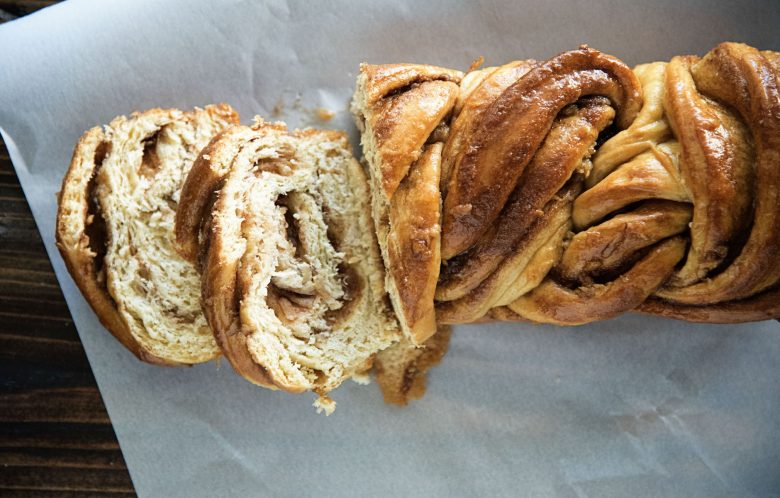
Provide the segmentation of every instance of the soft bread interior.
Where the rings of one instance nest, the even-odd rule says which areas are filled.
[[[241,144],[232,144],[231,150],[238,150],[221,184],[213,206],[207,240],[208,249],[204,262],[204,307],[226,355],[240,373],[256,382],[295,392],[313,390],[323,395],[339,385],[344,379],[366,372],[374,355],[400,338],[399,328],[384,296],[383,269],[372,230],[365,173],[351,154],[343,133],[308,130],[290,133],[283,126],[257,122],[251,134],[225,132],[222,140],[242,140]],[[248,360],[262,367],[267,379],[248,376]],[[211,165],[213,171],[224,170],[224,165]],[[333,407],[325,399],[323,407],[328,411]],[[223,304],[227,295],[233,305]],[[213,142],[210,149],[220,149]]]
[[[105,325],[142,359],[169,364],[188,364],[211,360],[219,352],[199,305],[200,279],[194,265],[178,256],[173,243],[172,230],[181,186],[198,153],[214,135],[239,118],[229,106],[219,105],[187,112],[156,109],[115,119],[103,130],[100,156],[78,148],[91,145],[92,140],[82,140],[77,147],[71,169],[65,180],[58,218],[58,237],[63,254],[75,279]]]

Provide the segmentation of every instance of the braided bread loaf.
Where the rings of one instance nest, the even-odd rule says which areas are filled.
[[[238,115],[227,105],[222,104],[188,112],[156,109],[117,118],[104,128],[96,127],[86,132],[78,142],[60,192],[56,228],[57,245],[71,275],[105,327],[126,347],[143,361],[169,365],[198,363],[216,358],[219,351],[200,308],[199,295],[199,276],[194,266],[177,255],[172,230],[181,187],[198,153],[217,132],[238,121]]]
[[[441,360],[451,335],[445,324],[497,320],[520,320],[571,326],[636,311],[701,322],[742,322],[780,317],[780,117],[780,54],[725,42],[703,57],[683,56],[630,69],[619,60],[584,46],[542,62],[527,60],[466,72],[425,65],[362,65],[352,106],[360,131],[371,182],[352,156],[344,133],[318,130],[289,131],[281,124],[237,125],[238,115],[225,104],[191,112],[152,110],[88,131],[78,143],[59,198],[57,241],[68,269],[106,327],[140,359],[161,364],[188,364],[212,359],[221,351],[241,375],[258,385],[294,392],[313,390],[326,413],[335,405],[326,395],[349,377],[360,378],[374,364],[386,401],[404,404],[423,395],[426,370]]]
[[[739,322],[780,317],[780,194],[780,106],[778,54],[725,42],[702,58],[687,56],[630,69],[619,60],[584,46],[544,62],[522,61],[466,73],[426,65],[362,65],[352,105],[372,179],[373,209],[394,306],[420,341],[436,332],[433,323],[467,323],[488,318],[579,325],[633,310],[704,322]]]

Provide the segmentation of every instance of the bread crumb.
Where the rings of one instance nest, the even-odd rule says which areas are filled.
[[[321,395],[314,401],[313,406],[315,407],[318,414],[324,412],[326,416],[331,415],[335,410],[336,406],[336,402],[330,398],[324,395]]]
[[[270,114],[272,118],[278,118],[284,114],[285,110],[285,106],[284,101],[280,98],[277,102],[272,109]]]
[[[319,107],[314,110],[315,117],[321,121],[326,122],[330,121],[334,117],[336,113],[333,111],[325,108]]]
[[[484,56],[479,56],[478,58],[473,61],[472,62],[470,66],[466,72],[471,72],[477,70],[483,65],[484,61]]]
[[[361,372],[353,374],[351,378],[356,383],[360,385],[369,385],[371,381],[368,371],[364,371],[366,372]]]

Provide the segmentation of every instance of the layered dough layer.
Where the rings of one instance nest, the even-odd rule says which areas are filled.
[[[199,275],[194,265],[177,254],[173,238],[173,226],[181,187],[197,155],[215,134],[238,121],[238,115],[228,106],[223,104],[187,112],[157,109],[117,118],[108,125],[91,129],[79,140],[60,192],[57,220],[57,244],[70,273],[106,328],[141,360],[161,364],[188,364],[207,361],[216,357],[219,351],[200,308]]]
[[[604,319],[633,310],[698,321],[737,322],[780,317],[780,272],[775,254],[780,247],[780,147],[780,106],[778,54],[735,43],[722,43],[704,57],[683,56],[630,69],[619,60],[584,46],[543,62],[523,61],[462,73],[442,68],[420,65],[362,65],[352,108],[362,135],[364,155],[370,171],[375,217],[394,305],[415,342],[434,334],[435,323],[465,323],[494,318],[574,325]],[[407,183],[418,186],[411,200],[402,187]]]
[[[437,330],[433,300],[440,267],[440,233],[441,201],[438,188],[441,182],[443,141],[448,133],[447,121],[459,93],[458,83],[463,76],[461,72],[430,66],[401,64],[397,65],[371,66],[363,64],[361,68],[352,109],[362,136],[363,151],[370,170],[372,215],[387,272],[386,287],[405,335],[412,344],[421,344]]]

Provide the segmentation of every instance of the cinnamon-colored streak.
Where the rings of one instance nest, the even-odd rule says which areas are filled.
[[[469,73],[461,80],[459,97],[453,110],[455,117],[452,122],[449,135],[443,153],[442,175],[441,182],[442,195],[446,195],[446,191],[450,181],[450,175],[455,159],[459,152],[468,146],[468,140],[472,133],[473,128],[478,119],[490,110],[492,104],[506,89],[517,81],[536,65],[536,61],[515,61],[496,68],[487,68]]]
[[[477,320],[486,315],[490,308],[510,303],[520,295],[538,286],[542,281],[547,273],[558,260],[564,237],[571,227],[570,222],[572,200],[580,191],[581,181],[572,181],[548,202],[542,210],[543,214],[535,219],[516,248],[502,262],[496,270],[470,292],[456,300],[437,302],[437,319],[442,323],[469,323]]]
[[[473,245],[496,219],[522,174],[551,128],[555,118],[564,107],[586,96],[595,95],[608,97],[617,110],[617,125],[623,129],[633,121],[641,106],[641,86],[633,72],[619,60],[587,47],[582,47],[578,50],[567,52],[536,66],[502,93],[484,114],[478,117],[465,142],[468,146],[459,151],[452,168],[451,177],[444,203],[442,231],[442,259],[450,259]]]
[[[557,268],[559,275],[566,280],[580,282],[613,271],[618,271],[636,252],[648,247],[665,238],[679,234],[686,230],[691,219],[691,207],[687,204],[659,200],[645,202],[633,211],[617,215],[596,226],[576,234],[569,243]]]
[[[582,164],[584,158],[588,156],[600,132],[611,123],[615,113],[608,100],[601,97],[581,100],[578,108],[570,115],[557,120],[521,177],[516,188],[495,223],[496,229],[486,233],[470,251],[451,260],[444,268],[437,291],[437,300],[451,300],[461,298],[477,286],[494,271],[528,233],[529,228],[543,213],[542,208]]]
[[[538,287],[509,305],[510,309],[522,317],[531,321],[564,325],[574,325],[612,318],[624,312],[634,309],[647,299],[672,273],[675,266],[684,256],[686,243],[683,237],[674,237],[658,244],[629,270],[618,278],[605,284],[596,284],[570,289],[548,278]]]

